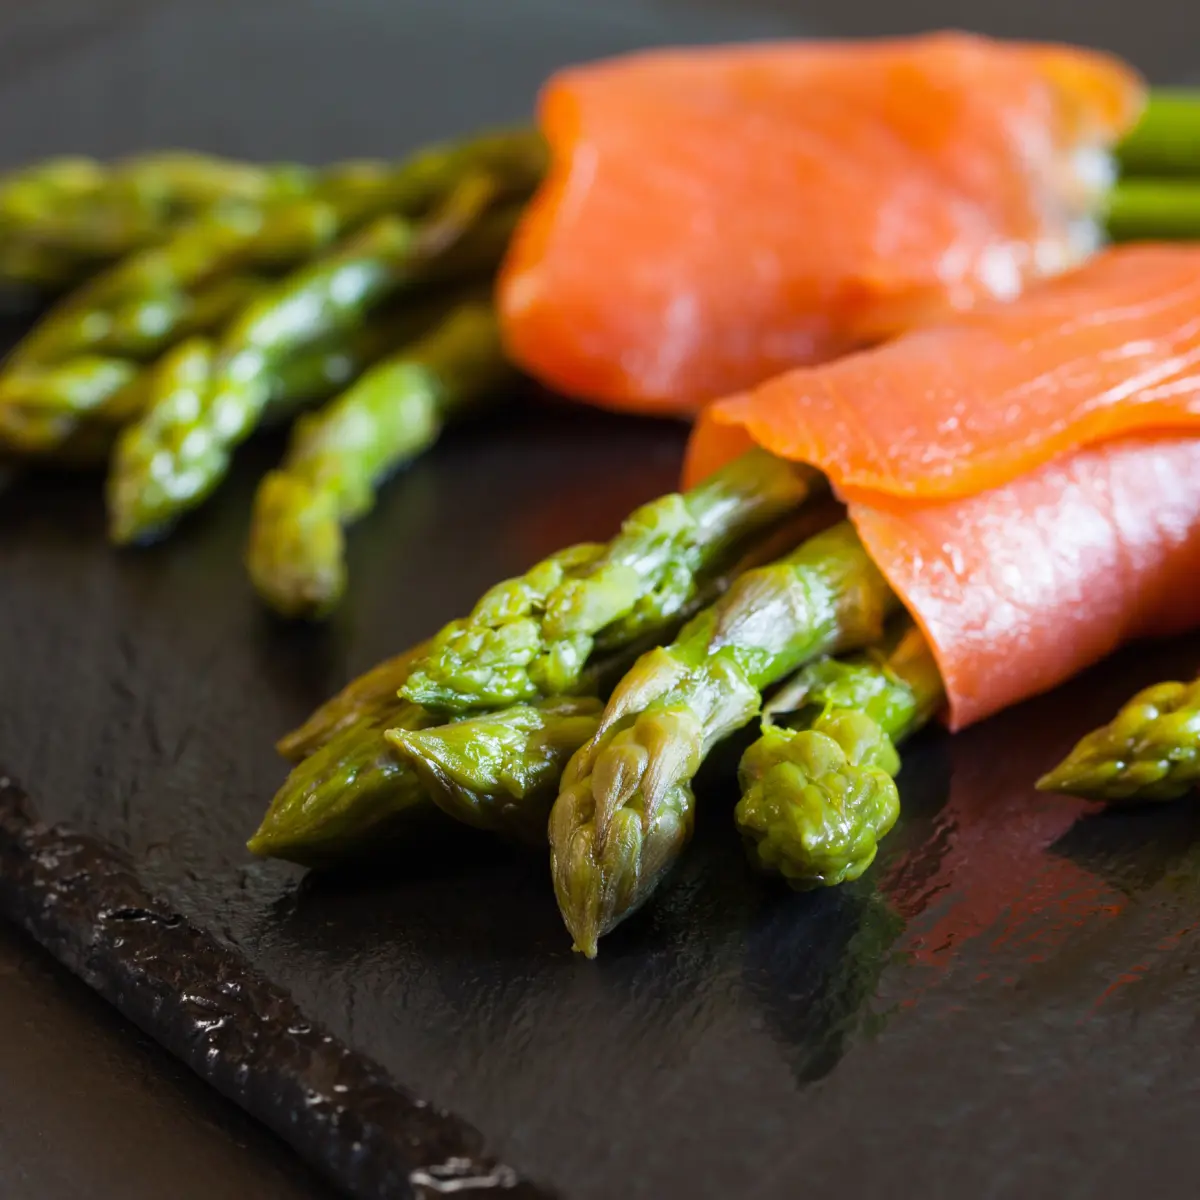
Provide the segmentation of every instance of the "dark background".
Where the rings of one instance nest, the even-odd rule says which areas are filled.
[[[980,0],[968,6],[941,0],[658,0],[110,0],[0,0],[0,162],[15,164],[60,151],[106,155],[171,143],[257,157],[319,159],[400,152],[416,141],[527,114],[538,80],[558,64],[652,42],[793,34],[881,34],[955,25],[998,34],[1072,39],[1120,51],[1158,82],[1200,81],[1200,5],[1180,0]],[[1044,884],[1060,904],[1057,917],[1016,927],[1032,944],[1014,962],[1070,944],[1037,995],[991,1002],[999,1034],[975,1043],[976,1066],[934,1064],[964,1077],[951,1105],[934,1091],[906,1093],[895,1081],[922,1068],[927,1041],[901,1033],[880,1067],[881,1105],[930,1102],[930,1152],[954,1160],[956,1140],[972,1137],[971,1104],[986,1092],[988,1119],[1024,1132],[989,1140],[988,1190],[941,1192],[936,1161],[907,1169],[928,1195],[1124,1195],[1148,1174],[1156,1195],[1194,1195],[1185,1143],[1194,1137],[1194,1061],[1175,1060],[1168,1043],[1195,1041],[1187,1003],[1193,958],[1170,953],[1190,869],[1179,852],[1195,835],[1186,813],[1156,824],[1074,826],[1064,810],[1062,860],[1082,871],[1079,879]],[[323,1189],[265,1132],[218,1099],[18,935],[0,928],[0,1197],[318,1196]],[[104,584],[79,594],[77,641],[64,623],[38,663],[39,678],[58,670],[76,694],[58,706],[49,687],[31,718],[17,688],[0,695],[0,758],[17,761],[31,790],[67,788],[71,746],[101,773],[116,769],[95,732],[74,735],[90,709],[87,688],[105,673],[79,669],[96,651],[85,631],[105,604],[149,605],[173,587],[170,553],[106,569],[90,493],[78,486],[62,497],[34,489],[0,503],[0,518],[17,531],[0,542],[0,620],[18,618],[9,640],[36,639],[35,588],[13,589],[19,571],[56,572],[60,593],[86,579]],[[638,435],[634,478],[605,495],[576,490],[575,514],[472,557],[454,586],[459,606],[497,573],[565,540],[605,531],[622,508],[670,482],[679,438],[663,429]],[[362,583],[346,631],[313,643],[309,669],[293,644],[272,689],[280,707],[267,718],[280,728],[328,685],[402,643],[388,620],[396,569]],[[1073,1033],[1081,1010],[1071,972],[1096,980],[1100,1008],[1107,976],[1155,977],[1156,953],[1174,972],[1144,987],[1185,993],[1174,1003],[1118,998],[1087,1039]],[[418,471],[356,542],[360,562],[382,545],[385,530],[411,537],[423,505],[449,504],[434,466]],[[1091,957],[1070,935],[1075,925],[1095,939],[1097,914],[1148,887],[1155,889],[1135,928]],[[1124,661],[1086,684],[1094,715],[1124,691],[1134,669],[1147,679],[1172,668],[1169,655],[1152,664]],[[239,525],[221,516],[193,537],[191,553],[210,552],[213,571],[233,571]],[[792,963],[779,995],[793,1022],[825,994],[810,972]],[[825,1097],[834,1110],[871,1090],[876,1060],[859,1059]],[[1037,1060],[1021,1005],[1036,1006],[1038,1034],[1066,1047],[1044,1073],[1027,1074]],[[955,755],[1009,755],[1012,727],[968,737]],[[604,457],[623,454],[622,434],[600,421],[588,483],[599,480]],[[443,596],[413,599],[404,627],[428,628],[445,612]],[[844,1172],[854,1195],[853,1165],[828,1147],[812,1154],[812,1171]],[[840,1055],[827,1040],[784,1029],[780,1043]],[[254,630],[263,660],[246,664],[247,673],[271,669],[272,631]],[[1108,1104],[1106,1057],[1133,1082]],[[939,999],[950,1024],[965,996],[963,979]],[[171,627],[148,631],[147,653],[169,655]],[[883,1195],[888,1175],[882,1167],[866,1173],[863,1194]],[[794,1173],[779,1181],[779,1194],[798,1195],[814,1181]],[[148,696],[124,698],[131,719],[151,720]],[[247,502],[250,473],[223,505],[226,515]],[[1005,1082],[972,1085],[982,1058]],[[553,426],[538,453],[547,461],[563,449]],[[424,552],[425,568],[445,570],[454,555]],[[255,768],[268,792],[275,768],[260,755]],[[514,502],[528,514],[537,506],[532,484]],[[871,1135],[888,1143],[887,1121],[875,1112]],[[51,544],[48,555],[25,552],[33,537]],[[289,922],[282,918],[273,936],[286,950]],[[134,677],[170,674],[167,660]],[[243,629],[218,624],[214,643]],[[1125,1127],[1120,1106],[1134,1107],[1144,1104]],[[109,647],[114,662],[138,649]],[[688,1077],[687,1049],[673,1067]],[[654,1008],[669,992],[636,1001]],[[793,1069],[820,1073],[807,1057]],[[634,1111],[633,1124],[660,1119]],[[839,926],[837,906],[822,918]],[[1035,719],[1052,720],[1052,702]]]

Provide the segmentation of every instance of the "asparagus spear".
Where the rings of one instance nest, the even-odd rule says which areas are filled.
[[[249,306],[225,331],[209,382],[196,401],[191,395],[165,398],[123,433],[116,450],[108,490],[111,537],[118,543],[140,542],[165,531],[182,514],[201,503],[225,476],[232,452],[260,422],[270,396],[268,379],[291,357],[317,341],[355,328],[383,301],[405,288],[438,277],[460,278],[493,269],[511,230],[514,214],[502,209],[483,221],[476,220],[478,187],[463,185],[470,205],[453,198],[445,210],[419,225],[393,214],[379,219],[331,253],[288,278]]]
[[[256,856],[280,858],[310,867],[334,865],[356,855],[385,837],[402,837],[424,824],[433,808],[417,775],[393,750],[383,736],[388,728],[420,728],[434,719],[416,706],[406,705],[360,721],[344,729],[294,768],[273,800],[258,830],[247,844]]]
[[[421,780],[429,797],[448,815],[459,822],[535,845],[545,846],[547,821],[564,767],[572,755],[596,733],[603,704],[595,698],[561,697],[528,705],[516,705],[492,714],[484,714],[439,727],[420,729],[390,728],[385,738]]]
[[[283,467],[264,478],[257,495],[247,556],[250,577],[261,597],[283,616],[316,618],[327,615],[342,597],[346,581],[343,528],[371,509],[377,487],[386,477],[434,443],[448,417],[499,390],[516,375],[504,356],[498,320],[489,303],[474,298],[459,305],[422,341],[373,367],[351,388],[323,410],[298,420]]]
[[[888,644],[848,659],[826,659],[807,666],[768,706],[769,711],[788,714],[781,724],[769,724],[743,757],[739,772],[742,795],[734,816],[754,863],[767,873],[779,873],[796,889],[833,885],[860,877],[875,858],[879,841],[891,828],[899,813],[899,798],[893,778],[901,765],[896,745],[927,722],[943,700],[943,687],[937,665],[920,630],[905,616],[894,621]]]
[[[376,313],[361,327],[316,342],[284,360],[268,377],[270,394],[265,415],[267,423],[287,418],[304,406],[330,400],[351,385],[368,369],[385,356],[425,332],[445,309],[446,301],[437,295]]]
[[[124,360],[84,356],[49,372],[29,367],[0,382],[0,444],[13,454],[52,463],[65,461],[99,465],[107,461],[118,431],[143,413],[151,399],[169,391],[153,381],[181,353],[179,346],[152,365],[138,367]],[[301,407],[330,399],[388,351],[425,330],[446,305],[438,299],[382,313],[361,328],[321,341],[283,363],[278,370],[264,377],[268,394],[265,420],[272,423],[291,417]],[[190,339],[185,357],[195,353],[202,339]],[[208,343],[208,362],[216,350]]]
[[[605,709],[597,735],[575,755],[565,771],[549,825],[553,881],[560,908],[578,950],[594,958],[598,939],[644,902],[681,853],[690,836],[695,809],[690,782],[713,744],[757,715],[763,689],[815,656],[878,640],[884,618],[898,603],[847,522],[811,538],[786,558],[740,576],[723,598],[690,621],[672,645],[646,653],[616,688]]]
[[[12,352],[9,363],[49,365],[63,362],[83,353],[109,353],[140,360],[151,358],[174,341],[179,332],[226,318],[244,296],[244,288],[238,289],[232,302],[221,303],[227,276],[301,261],[329,242],[337,231],[337,215],[331,204],[302,197],[270,208],[215,211],[191,222],[166,241],[122,260],[59,303]]]
[[[407,699],[449,713],[497,707],[573,691],[593,652],[606,652],[673,623],[712,572],[722,570],[747,542],[826,486],[817,473],[755,450],[686,494],[667,494],[635,511],[605,547],[579,547],[575,557],[559,555],[488,591],[467,618],[449,623],[433,640],[427,657],[403,686]]]
[[[1114,802],[1146,802],[1174,800],[1200,784],[1200,679],[1189,682],[1164,682],[1142,690],[1123,706],[1111,722],[1084,737],[1065,760],[1038,781],[1038,790],[1067,793],[1095,800]]]
[[[82,418],[115,402],[116,397],[136,384],[139,374],[137,366],[125,360],[90,355],[82,356],[66,366],[48,372],[38,368],[27,368],[0,377],[0,446],[14,456],[45,457],[61,446],[77,428]]]
[[[311,867],[333,866],[360,855],[383,840],[410,837],[439,811],[455,821],[531,844],[544,844],[546,821],[564,763],[596,728],[601,702],[576,696],[511,708],[497,714],[483,714],[432,730],[438,717],[403,701],[344,727],[295,767],[275,797],[260,827],[247,844],[255,855],[281,858]]]

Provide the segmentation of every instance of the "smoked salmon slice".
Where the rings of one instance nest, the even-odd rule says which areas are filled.
[[[1041,283],[1008,305],[997,304],[822,367],[799,369],[703,412],[692,435],[685,475],[689,485],[752,444],[820,468],[830,477],[868,551],[924,631],[937,657],[949,699],[948,720],[957,729],[1059,684],[1132,638],[1177,633],[1200,625],[1200,327],[1200,248],[1146,246],[1107,251],[1065,277]]]
[[[869,553],[925,633],[937,659],[948,697],[947,723],[956,730],[1060,684],[1132,639],[1178,634],[1200,626],[1200,437],[1112,441],[1077,453],[994,490],[954,501],[930,502],[883,499],[850,503],[849,513]]]
[[[520,224],[497,289],[508,352],[528,372],[566,394],[620,408],[682,414],[797,365],[820,362],[992,297],[1011,298],[1030,280],[1066,269],[1095,248],[1098,230],[1090,215],[1110,180],[1106,150],[1137,118],[1145,96],[1138,76],[1114,58],[1079,49],[995,41],[954,33],[884,41],[784,43],[647,52],[562,72],[551,79],[539,99],[539,122],[551,146],[551,172]]]
[[[743,395],[714,404],[700,416],[689,450],[688,478],[699,478],[755,442],[783,457],[819,465],[846,499],[862,493],[939,499],[970,495],[1002,484],[1078,447],[1144,431],[1200,430],[1200,246],[1141,244],[1107,250],[1065,276],[1040,283],[1013,303],[993,303],[938,327],[914,331],[883,345],[822,366],[792,370]]]

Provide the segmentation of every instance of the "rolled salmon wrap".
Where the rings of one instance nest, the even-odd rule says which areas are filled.
[[[1060,683],[1134,637],[1179,633],[1200,624],[1200,250],[1146,245],[1109,250],[1061,279],[1042,283],[1011,305],[997,304],[822,367],[793,370],[752,391],[716,404],[701,415],[689,447],[685,481],[691,485],[754,445],[822,470],[841,499],[869,555],[927,636],[946,685],[948,723],[955,730]]]
[[[645,52],[559,72],[540,96],[539,123],[552,151],[550,173],[520,223],[500,280],[499,299],[507,350],[524,369],[564,394],[622,409],[686,415],[708,400],[745,388],[795,365],[821,362],[994,297],[1012,298],[1031,280],[1065,270],[1095,249],[1113,170],[1109,150],[1137,119],[1146,97],[1139,77],[1119,60],[1089,50],[943,34],[862,42],[786,42]]]

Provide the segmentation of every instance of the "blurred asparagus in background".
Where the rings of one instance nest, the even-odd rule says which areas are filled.
[[[490,276],[499,264],[518,216],[514,197],[527,195],[540,173],[540,163],[509,164],[508,174],[466,170],[442,203],[421,220],[391,212],[375,219],[305,267],[269,288],[227,325],[220,339],[208,382],[196,396],[163,397],[124,432],[115,451],[108,489],[111,535],[117,543],[143,541],[165,532],[181,515],[203,502],[225,475],[234,449],[260,424],[269,402],[268,378],[317,341],[350,334],[394,296],[452,282]]]
[[[495,399],[517,377],[504,356],[498,320],[486,296],[478,295],[458,303],[426,337],[374,366],[348,390],[324,408],[297,420],[285,462],[262,481],[256,500],[246,563],[253,583],[262,598],[284,617],[320,617],[328,614],[340,599],[347,583],[343,527],[369,512],[381,481],[432,445],[448,419],[490,397]]]
[[[12,352],[0,372],[0,437],[22,452],[19,421],[6,421],[8,407],[97,406],[121,389],[138,368],[197,332],[215,334],[270,289],[271,280],[318,256],[340,238],[385,214],[428,214],[473,175],[489,171],[488,179],[524,192],[540,174],[545,151],[531,135],[498,133],[420,153],[400,164],[346,163],[320,173],[307,194],[279,196],[256,206],[221,206],[180,227],[167,241],[131,255],[87,283],[54,308]],[[40,442],[34,449],[41,453],[51,448]]]
[[[116,260],[165,240],[183,224],[213,209],[252,208],[313,191],[321,173],[296,164],[252,164],[187,152],[158,152],[130,158],[108,165],[83,156],[53,159],[0,176],[0,285],[23,286],[48,294],[71,287]]]

